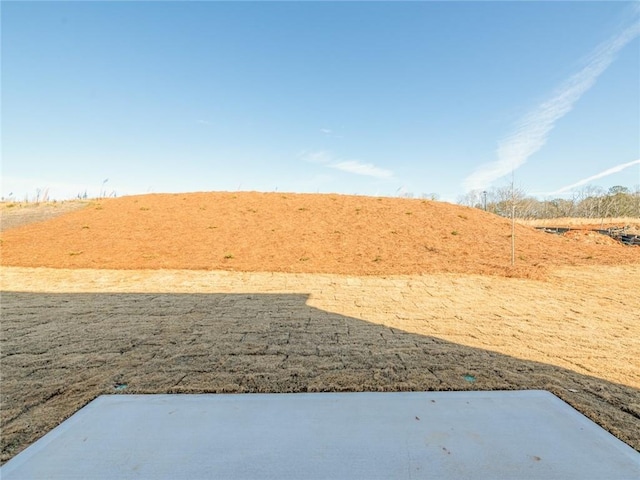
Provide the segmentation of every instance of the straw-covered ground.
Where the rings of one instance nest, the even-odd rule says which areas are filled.
[[[2,205],[2,323],[0,329],[2,461],[6,461],[98,395],[106,393],[362,391],[496,389],[545,389],[553,392],[624,441],[640,451],[640,301],[636,286],[640,273],[640,248],[547,234],[516,224],[516,266],[511,266],[511,226],[509,221],[478,210],[430,201],[346,196],[240,193],[129,196],[74,205],[60,214],[59,206]],[[51,213],[32,213],[46,207]]]

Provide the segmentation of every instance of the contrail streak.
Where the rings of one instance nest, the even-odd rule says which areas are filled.
[[[635,8],[633,24],[615,36],[599,45],[588,58],[587,66],[572,76],[557,89],[551,97],[521,119],[512,133],[500,142],[497,150],[498,160],[481,166],[464,180],[463,185],[467,191],[484,189],[497,179],[505,176],[524,164],[528,158],[544,146],[552,129],[557,121],[571,111],[574,105],[595,83],[597,79],[612,63],[617,53],[640,34],[640,23],[637,18],[639,9]]]
[[[640,165],[640,159],[612,167],[597,174],[583,179],[570,185],[565,186],[554,192],[547,193],[549,195],[553,195],[560,194],[566,192],[575,188],[586,184],[592,181],[621,171],[634,165]]]

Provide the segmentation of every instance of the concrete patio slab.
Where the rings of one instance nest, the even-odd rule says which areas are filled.
[[[329,478],[334,479],[403,479],[407,478],[486,479],[640,479],[640,454],[546,391],[488,392],[437,392],[187,395],[112,395],[99,397],[4,465],[0,470],[2,480],[35,479],[271,479]]]

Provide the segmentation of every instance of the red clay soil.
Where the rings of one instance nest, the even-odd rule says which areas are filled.
[[[359,275],[415,274],[440,272],[471,273],[542,278],[549,267],[572,265],[604,265],[640,263],[640,248],[625,246],[606,237],[573,234],[565,237],[545,233],[523,225],[515,225],[516,240],[515,267],[511,267],[511,224],[508,220],[480,210],[451,204],[424,200],[378,197],[242,192],[155,194],[93,201],[84,208],[48,220],[8,229],[1,236],[2,264],[6,266],[123,269],[179,269],[327,273]]]

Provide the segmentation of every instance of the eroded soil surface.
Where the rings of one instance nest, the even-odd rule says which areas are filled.
[[[162,194],[126,197],[95,202],[80,210],[45,221],[11,229],[2,233],[2,264],[12,266],[71,268],[149,269],[182,269],[342,274],[353,275],[415,274],[444,272],[488,274],[535,278],[542,278],[549,268],[568,265],[614,265],[622,263],[640,263],[640,248],[624,246],[616,242],[600,244],[551,235],[523,225],[515,225],[515,267],[512,262],[511,224],[509,220],[477,209],[424,200],[333,195],[312,195],[244,192],[218,193]]]

